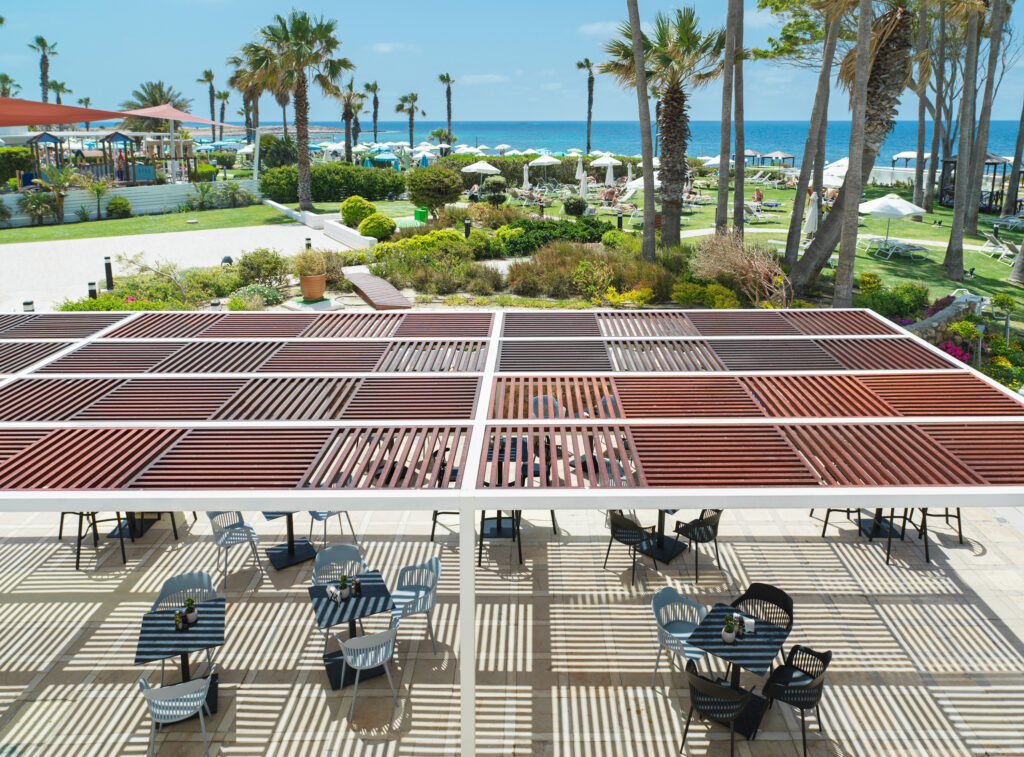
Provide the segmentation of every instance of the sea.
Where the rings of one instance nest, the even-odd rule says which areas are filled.
[[[557,153],[574,147],[585,148],[586,121],[539,121],[453,121],[452,129],[460,144],[496,146],[504,143],[518,150],[533,149]],[[797,166],[803,153],[808,127],[807,121],[745,121],[745,146],[762,153],[779,150],[796,156]],[[610,151],[621,156],[640,153],[640,130],[636,121],[593,121],[591,143],[593,150]],[[876,159],[876,166],[890,166],[893,154],[916,149],[917,121],[898,121]],[[690,157],[713,156],[719,154],[719,121],[691,121]],[[993,121],[990,127],[989,152],[1004,156],[1013,156],[1018,125],[1018,121]],[[826,159],[830,162],[848,155],[850,121],[833,121],[828,124],[826,136]],[[408,140],[408,121],[378,122],[378,141]],[[443,121],[416,120],[413,144],[424,141],[431,130],[447,126]],[[363,117],[360,142],[372,141],[372,127],[370,119]],[[311,122],[311,132],[317,125],[338,128],[339,122]],[[926,145],[930,145],[930,122]],[[276,122],[263,120],[265,126]]]

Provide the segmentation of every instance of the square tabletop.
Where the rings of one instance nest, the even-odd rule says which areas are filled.
[[[308,590],[318,628],[325,629],[342,623],[351,621],[393,609],[394,605],[391,595],[379,571],[374,570],[352,577],[360,581],[362,592],[360,597],[351,596],[345,600],[336,603],[327,596],[327,587],[338,582],[310,586]]]
[[[768,671],[776,655],[782,647],[788,635],[788,631],[762,619],[755,619],[755,632],[742,636],[738,635],[733,643],[729,644],[723,641],[721,634],[726,617],[735,613],[748,617],[752,617],[728,605],[717,603],[691,634],[688,643],[723,660],[734,664],[757,675],[762,675]]]
[[[174,620],[175,609],[159,610],[145,614],[142,620],[134,664],[142,664],[223,645],[225,641],[225,626],[226,604],[224,597],[195,603],[199,619],[182,631],[176,630]]]

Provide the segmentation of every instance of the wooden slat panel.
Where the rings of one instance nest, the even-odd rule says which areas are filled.
[[[501,342],[499,364],[499,371],[570,371],[575,372],[612,371],[612,365],[603,341],[547,341]]]
[[[335,312],[318,315],[315,321],[302,333],[302,337],[337,338],[376,338],[392,336],[395,329],[402,321],[404,315],[395,313],[345,313]]]
[[[777,429],[771,426],[738,426],[633,426],[631,430],[637,454],[650,487],[720,487],[817,486],[819,480]]]
[[[597,316],[602,334],[607,337],[621,337],[625,338],[675,336],[698,336],[697,331],[683,312],[602,312]]]
[[[929,374],[869,376],[860,377],[860,381],[884,399],[904,416],[1024,415],[1024,404],[1011,398],[967,372],[945,374]]]
[[[800,331],[776,311],[738,311],[716,310],[714,311],[688,311],[687,315],[692,324],[696,327],[698,334],[704,336],[749,336],[772,335],[798,335]]]
[[[96,342],[88,344],[38,369],[36,373],[143,373],[151,370],[156,366],[185,347],[186,342],[123,342]]]
[[[75,413],[95,402],[120,383],[117,379],[28,379],[17,380],[0,388],[0,421],[15,422],[60,421],[73,417]]]
[[[339,418],[353,395],[360,380],[351,378],[297,378],[268,378],[248,379],[241,390],[212,416],[216,420],[331,420]]]
[[[618,372],[638,372],[651,371],[684,372],[724,370],[724,365],[708,343],[702,340],[678,340],[662,341],[640,340],[607,340],[606,345],[614,364],[614,370]]]
[[[131,482],[130,489],[275,489],[299,487],[307,470],[333,432],[329,429],[192,429]]]
[[[127,317],[122,313],[56,313],[52,314],[39,314],[18,324],[0,333],[1,339],[37,339],[44,338],[67,339],[79,339],[88,337]]]
[[[46,489],[50,490],[115,489],[123,487],[141,470],[184,433],[181,429],[114,428],[86,429],[57,429],[41,440],[11,457],[0,468],[0,489]]]
[[[573,417],[596,418],[604,419],[621,417],[611,377],[557,377],[532,376],[528,377],[499,377],[495,379],[488,416],[493,419],[512,419]]]
[[[908,338],[873,340],[853,338],[841,339],[815,340],[822,348],[840,362],[842,367],[851,370],[909,370],[962,368],[963,364],[952,358],[947,359],[932,352],[912,339]]]
[[[193,342],[168,357],[153,368],[150,372],[169,373],[199,373],[256,372],[273,355],[282,348],[283,342]]]
[[[4,338],[4,332],[36,318],[36,314],[0,314],[0,338]]]
[[[838,369],[842,367],[838,361],[811,340],[756,340],[739,339],[735,340],[710,342],[710,346],[729,370],[765,371],[778,370],[809,370]]]
[[[897,329],[883,322],[865,311],[836,311],[824,309],[785,311],[780,314],[803,334],[815,336],[820,335],[883,335],[899,333]]]
[[[385,280],[365,273],[348,273],[346,277],[363,300],[376,310],[384,310],[407,309],[412,307],[412,303],[397,289]]]
[[[152,379],[128,379],[111,392],[74,415],[75,420],[129,421],[134,420],[150,421],[155,420],[207,420],[244,385],[245,381],[240,379],[211,378],[207,379]]]
[[[229,313],[197,335],[202,338],[238,338],[253,337],[278,338],[297,337],[310,327],[316,319],[316,315],[308,313]]]
[[[387,342],[338,342],[288,342],[263,365],[262,370],[268,372],[348,372],[369,371],[374,369],[388,345]]]
[[[615,390],[626,418],[715,417],[761,417],[765,415],[737,378],[725,376],[661,377],[638,377],[632,378],[617,376],[614,380]]]
[[[981,477],[950,454],[919,428],[909,424],[847,424],[841,425],[782,426],[782,430],[826,485],[855,486],[892,486],[915,485],[928,486],[984,484]]]
[[[109,333],[107,338],[129,338],[133,339],[152,338],[187,338],[196,336],[223,318],[227,314],[218,312],[170,313],[155,312],[142,314]]]
[[[488,340],[438,340],[392,341],[376,369],[381,372],[479,372],[484,370]]]
[[[924,432],[961,461],[983,477],[988,484],[1005,485],[1024,484],[1024,423],[973,423],[969,424],[929,424],[920,426]]]
[[[844,375],[826,375],[822,376],[760,376],[742,377],[738,379],[764,409],[766,414],[773,417],[889,417],[901,414],[872,392],[856,377]]]
[[[5,429],[0,431],[0,464],[52,433],[51,429]]]
[[[469,428],[464,426],[398,427],[339,428],[310,468],[304,483],[306,487],[322,489],[460,489],[469,445]]]
[[[18,342],[0,343],[0,373],[16,373],[44,359],[48,356],[67,348],[72,342],[29,342]]]
[[[593,313],[533,313],[511,312],[505,314],[502,337],[572,337],[601,336],[601,331],[598,325],[597,319]]]
[[[394,337],[437,337],[454,338],[489,337],[494,314],[483,313],[453,312],[455,313],[412,313],[404,315],[399,326],[394,333]]]
[[[343,415],[347,419],[443,419],[472,420],[480,383],[478,378],[390,378],[368,378],[363,380]]]

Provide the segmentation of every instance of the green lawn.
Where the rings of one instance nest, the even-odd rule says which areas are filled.
[[[145,216],[34,227],[20,227],[0,230],[0,244],[95,238],[113,236],[146,234],[292,223],[292,221],[271,208],[263,205],[253,205],[247,207]],[[197,223],[187,223],[193,219]]]

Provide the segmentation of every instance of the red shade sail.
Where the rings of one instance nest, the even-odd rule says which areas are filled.
[[[146,118],[171,120],[182,123],[210,125],[222,126],[227,124],[199,117],[177,109],[169,104],[156,106],[135,110],[125,111],[122,115],[138,116]]]
[[[91,121],[102,121],[125,118],[123,112],[44,103],[14,98],[0,98],[0,126],[34,126],[58,123],[73,123]]]

